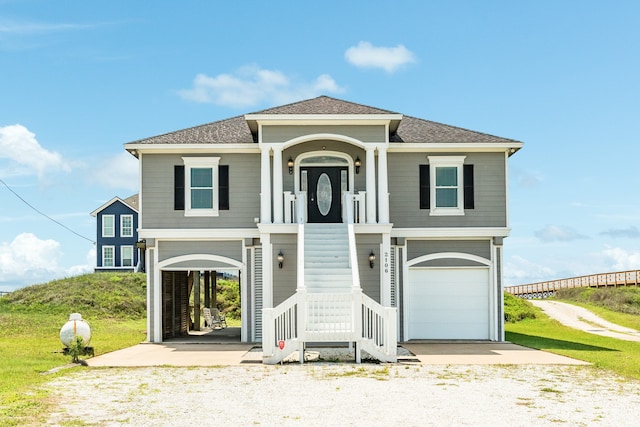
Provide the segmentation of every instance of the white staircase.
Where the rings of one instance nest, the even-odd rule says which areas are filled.
[[[309,293],[336,293],[349,292],[353,286],[352,273],[349,261],[349,245],[347,224],[306,224],[304,234],[304,270],[305,286]]]
[[[392,362],[397,361],[396,309],[382,306],[364,294],[360,286],[354,230],[352,220],[346,224],[300,224],[298,240],[300,276],[296,293],[275,308],[263,308],[263,362],[269,364],[277,363],[296,351],[300,352],[299,359],[303,363],[305,344],[309,342],[347,342],[355,344],[356,361],[360,363],[360,351],[364,350],[381,361]]]

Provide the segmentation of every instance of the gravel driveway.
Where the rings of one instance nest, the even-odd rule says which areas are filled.
[[[296,425],[305,426],[430,426],[540,426],[553,424],[580,425],[636,425],[640,406],[640,382],[626,379],[586,366],[492,366],[466,365],[446,366],[422,365],[332,364],[317,364],[273,366],[253,365],[212,368],[137,368],[87,369],[54,380],[48,384],[57,407],[49,419],[48,425],[158,426]]]

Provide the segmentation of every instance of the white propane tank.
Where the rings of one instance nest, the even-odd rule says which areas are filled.
[[[91,333],[90,328],[87,322],[83,320],[81,314],[77,313],[72,313],[69,318],[69,320],[63,326],[60,331],[60,339],[65,347],[69,347],[73,342],[76,336],[82,337],[84,347],[89,344],[91,337]]]

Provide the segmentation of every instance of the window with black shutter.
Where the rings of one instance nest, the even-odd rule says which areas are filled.
[[[420,209],[430,209],[430,165],[419,165],[419,205]]]
[[[219,172],[218,187],[218,196],[219,210],[229,210],[229,165],[219,165],[218,174]]]
[[[174,210],[185,210],[185,169],[184,165],[174,165]]]

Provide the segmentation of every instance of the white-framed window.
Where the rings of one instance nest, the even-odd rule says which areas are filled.
[[[218,173],[219,157],[183,157],[185,168],[185,216],[218,216]]]
[[[103,246],[102,249],[102,267],[114,267],[115,265],[115,247],[113,246]]]
[[[133,237],[133,215],[130,214],[120,215],[120,237]]]
[[[124,267],[132,267],[133,265],[133,246],[122,246],[121,249],[121,266]]]
[[[102,237],[115,237],[115,216],[113,215],[103,215],[102,218]]]
[[[430,215],[464,215],[463,169],[465,156],[428,156],[430,168],[431,183],[430,190]]]

